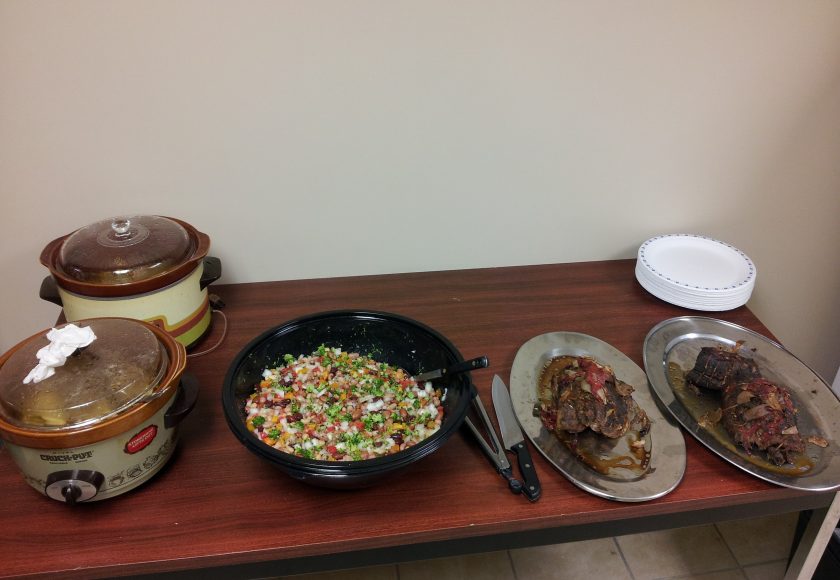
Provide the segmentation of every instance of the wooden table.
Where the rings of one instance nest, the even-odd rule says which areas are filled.
[[[687,471],[678,489],[660,499],[642,503],[619,503],[589,495],[571,484],[531,448],[543,487],[542,499],[532,504],[510,492],[465,428],[439,450],[381,486],[357,491],[331,491],[298,483],[247,451],[233,436],[225,422],[220,401],[223,378],[233,357],[260,332],[295,317],[334,309],[370,309],[397,313],[427,324],[449,338],[465,357],[488,355],[491,366],[471,375],[484,401],[490,401],[490,379],[496,373],[507,379],[517,348],[534,335],[560,330],[586,333],[612,344],[642,367],[642,345],[647,332],[663,319],[698,313],[667,304],[646,293],[634,279],[634,260],[615,261],[215,286],[210,288],[226,302],[227,333],[221,346],[210,354],[190,359],[188,368],[201,382],[200,400],[184,425],[176,453],[166,468],[144,485],[120,497],[70,508],[40,495],[25,484],[5,449],[0,450],[0,577],[50,577],[159,576],[244,578],[288,574],[569,541],[804,510],[817,510],[818,549],[829,523],[823,523],[835,494],[796,491],[766,483],[736,469],[687,436]],[[769,330],[745,307],[713,315],[770,336]],[[221,337],[223,325],[220,318],[196,351],[208,347]]]

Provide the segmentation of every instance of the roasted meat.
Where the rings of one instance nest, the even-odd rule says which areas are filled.
[[[736,443],[740,445],[749,453],[756,449],[764,451],[771,462],[777,465],[792,463],[795,456],[804,452],[805,446],[796,425],[796,408],[787,390],[763,378],[755,378],[747,382],[727,385],[723,391],[722,420],[727,431]]]
[[[551,360],[542,371],[539,384],[540,416],[544,425],[552,432],[561,431],[576,433],[589,429],[610,438],[621,437],[633,428],[644,434],[649,430],[649,419],[632,397],[633,387],[616,379],[612,370],[589,357],[561,356]]]
[[[741,355],[734,350],[718,347],[702,347],[697,357],[694,368],[686,374],[686,382],[707,389],[721,391],[728,385],[752,380],[760,376],[757,364],[750,358]]]

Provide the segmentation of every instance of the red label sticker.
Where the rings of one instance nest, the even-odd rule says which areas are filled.
[[[130,439],[125,446],[124,451],[129,454],[134,454],[140,451],[149,445],[156,436],[158,429],[157,425],[150,425],[139,432]]]

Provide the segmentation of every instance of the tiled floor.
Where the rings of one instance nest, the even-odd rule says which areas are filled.
[[[710,525],[578,542],[416,562],[327,573],[283,577],[283,580],[592,580],[598,579],[621,580],[771,580],[782,579],[797,520],[796,513],[766,518],[726,522]]]

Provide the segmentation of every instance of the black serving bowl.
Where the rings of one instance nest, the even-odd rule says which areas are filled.
[[[276,466],[293,478],[318,486],[334,488],[357,488],[373,485],[439,449],[450,436],[460,428],[466,416],[474,391],[467,372],[436,382],[436,386],[446,390],[443,400],[444,418],[439,430],[418,444],[397,453],[372,459],[353,461],[327,461],[306,459],[282,452],[260,441],[247,430],[245,408],[247,398],[262,379],[263,369],[284,366],[284,354],[309,355],[321,345],[340,348],[346,352],[358,352],[402,368],[413,374],[446,367],[463,360],[462,354],[447,339],[434,330],[416,321],[394,314],[371,311],[332,311],[307,316],[286,322],[265,332],[250,342],[231,363],[223,384],[222,401],[226,420],[233,433],[247,449]]]

